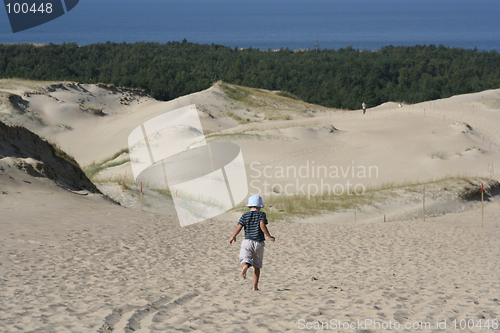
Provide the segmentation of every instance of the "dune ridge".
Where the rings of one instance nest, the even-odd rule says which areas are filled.
[[[71,190],[78,191],[85,190],[92,193],[100,193],[93,183],[87,178],[75,160],[59,149],[54,148],[51,144],[25,128],[18,126],[10,127],[0,121],[0,156],[2,156],[2,172],[6,168],[15,167],[34,177],[45,177],[55,182],[60,186]]]

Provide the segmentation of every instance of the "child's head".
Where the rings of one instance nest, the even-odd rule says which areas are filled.
[[[255,208],[255,209],[259,210],[264,207],[262,199],[259,195],[253,195],[249,198],[247,206],[248,207],[251,209]]]

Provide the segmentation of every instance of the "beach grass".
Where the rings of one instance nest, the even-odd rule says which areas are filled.
[[[222,141],[233,139],[245,139],[258,140],[262,140],[263,136],[259,134],[252,134],[243,132],[240,132],[236,133],[216,133],[206,136],[206,140],[207,142]]]
[[[400,182],[388,182],[374,187],[366,186],[364,193],[357,193],[353,191],[343,193],[339,195],[332,193],[327,193],[316,195],[285,195],[273,190],[273,194],[264,198],[266,206],[265,210],[269,222],[280,220],[289,220],[333,212],[340,212],[351,209],[362,209],[363,206],[373,206],[386,203],[391,199],[401,196],[405,193],[411,192],[418,193],[422,193],[423,187],[432,187],[430,192],[447,190],[454,188],[461,193],[466,193],[471,190],[471,186],[476,187],[482,182],[488,184],[491,180],[480,177],[473,177],[465,175],[460,175],[452,176],[450,175],[434,179],[434,178],[423,181],[415,180],[411,180]],[[244,202],[233,209],[239,211],[244,211],[247,209]],[[399,192],[396,190],[405,190]]]
[[[94,162],[84,168],[84,172],[89,179],[93,181],[94,176],[103,170],[112,167],[122,165],[130,161],[129,157],[119,161],[113,161],[118,157],[129,152],[129,148],[124,148],[119,151],[110,157],[100,162]],[[98,182],[103,182],[100,178]]]
[[[49,140],[45,139],[50,145],[52,145],[55,151],[56,156],[57,156],[63,159],[77,167],[80,168],[80,166],[73,156],[69,155],[69,154],[62,150],[58,144]]]
[[[93,179],[89,179],[94,183],[116,183],[122,186],[124,190],[129,189],[128,186],[136,183],[133,177],[133,176],[127,173],[128,174],[120,174],[103,177],[94,177]]]
[[[229,100],[236,101],[251,107],[268,107],[275,108],[279,105],[289,107],[293,109],[297,108],[299,106],[304,110],[308,109],[325,110],[331,110],[329,108],[305,102],[296,96],[286,91],[279,91],[275,92],[259,89],[230,84],[218,80],[214,85],[218,85],[223,93],[226,95]]]
[[[171,192],[169,188],[165,189],[152,189],[152,191],[156,192],[164,196],[166,196],[170,198],[172,198],[172,196]]]
[[[243,124],[252,122],[249,120],[251,119],[245,119],[238,115],[230,111],[229,110],[226,114],[227,116],[232,118],[238,122],[238,123]]]
[[[447,155],[448,154],[444,151],[436,151],[431,154],[431,158],[433,159],[437,158],[441,159],[445,159]]]

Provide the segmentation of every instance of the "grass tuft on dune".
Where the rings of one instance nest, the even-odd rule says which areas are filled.
[[[88,178],[93,181],[93,177],[105,169],[116,166],[123,165],[131,160],[128,158],[118,161],[113,161],[120,156],[129,152],[129,148],[124,148],[116,153],[112,156],[100,162],[95,162],[83,169]]]

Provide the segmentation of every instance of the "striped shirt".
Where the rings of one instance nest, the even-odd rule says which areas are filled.
[[[251,211],[244,213],[239,220],[238,225],[244,226],[245,234],[245,239],[248,239],[258,241],[264,241],[265,237],[263,232],[260,227],[260,221],[263,221],[266,225],[268,223],[265,212],[260,211],[256,210],[251,210]]]

